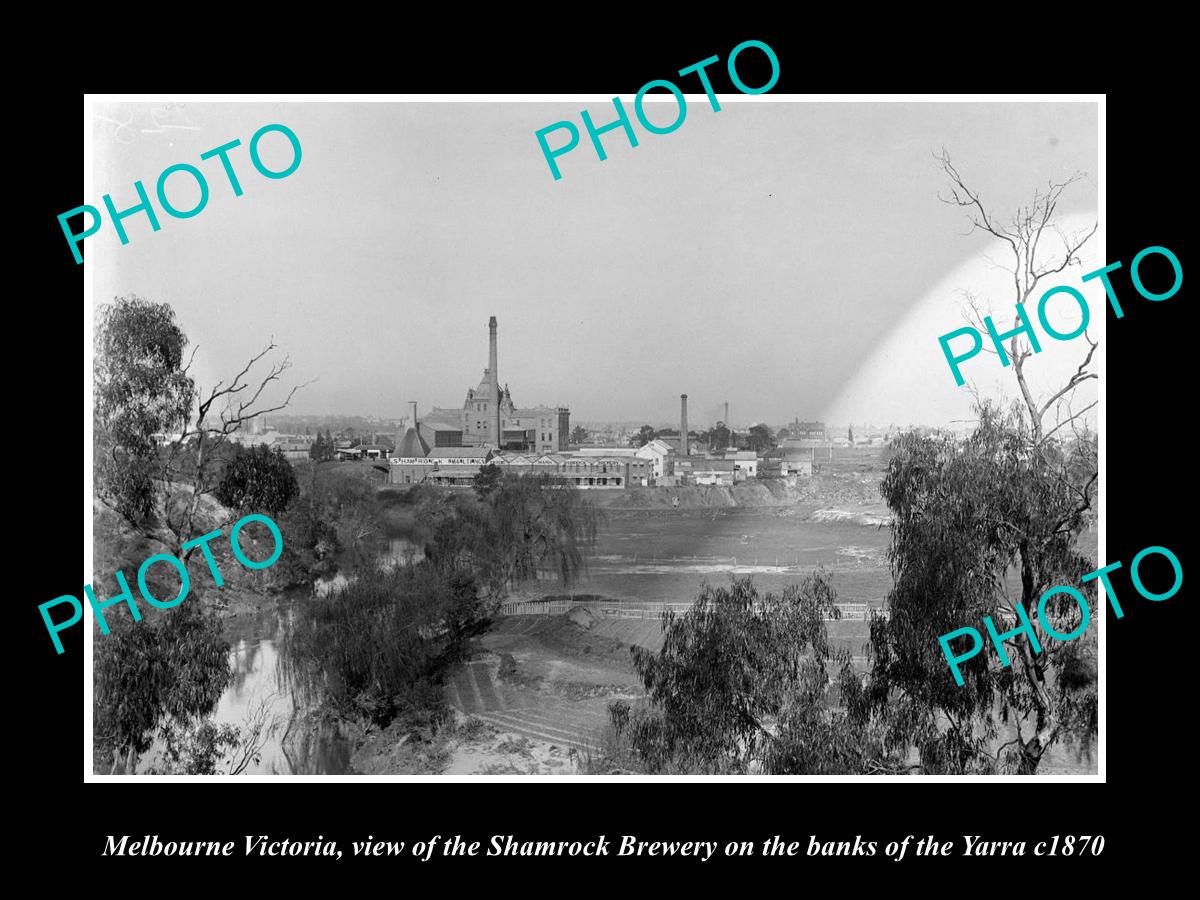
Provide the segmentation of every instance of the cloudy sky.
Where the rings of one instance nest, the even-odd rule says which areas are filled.
[[[408,404],[458,406],[487,366],[487,317],[499,318],[500,373],[519,405],[565,404],[575,420],[674,420],[680,392],[688,392],[695,425],[715,420],[728,400],[734,424],[821,417],[831,422],[947,422],[969,416],[970,397],[954,384],[936,337],[962,325],[960,289],[979,290],[1010,320],[999,249],[978,234],[967,236],[963,213],[937,199],[945,184],[931,154],[946,146],[964,178],[1001,212],[1029,202],[1035,189],[1080,169],[1088,175],[1064,197],[1058,211],[1069,227],[1091,225],[1097,210],[1097,116],[1091,103],[878,103],[724,102],[716,114],[700,94],[679,130],[659,137],[637,128],[639,146],[631,149],[619,129],[603,136],[609,159],[599,162],[587,139],[559,161],[563,179],[553,180],[533,133],[588,108],[599,125],[612,119],[604,100],[543,103],[189,103],[156,119],[149,104],[104,103],[95,108],[93,206],[108,192],[119,210],[137,203],[132,184],[140,178],[150,192],[164,167],[186,161],[206,172],[211,192],[207,208],[191,219],[161,218],[157,234],[140,214],[125,221],[131,243],[122,247],[108,224],[85,244],[96,302],[131,293],[172,304],[197,352],[195,368],[202,384],[233,374],[271,335],[291,357],[297,382],[317,378],[292,404],[297,411],[404,416]],[[279,122],[295,131],[304,149],[300,168],[286,179],[268,180],[252,169],[245,146],[259,126]],[[1079,361],[1079,343],[1045,341],[1036,369],[1046,386]],[[243,144],[230,155],[245,193],[235,198],[217,160],[200,162],[199,154],[236,138]],[[988,394],[1008,385],[996,358],[980,356],[963,370]],[[287,142],[276,133],[262,142],[264,159],[275,168],[288,162]],[[191,207],[197,194],[184,175],[175,175],[168,194],[179,208]],[[1094,243],[1084,262],[1063,284],[1098,266],[1102,244]],[[1103,293],[1085,289],[1102,327]],[[669,122],[674,101],[650,113],[655,121]]]

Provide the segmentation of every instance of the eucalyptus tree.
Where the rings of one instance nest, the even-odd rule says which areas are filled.
[[[1013,332],[1005,353],[1020,398],[1007,409],[975,393],[978,427],[965,442],[945,434],[929,436],[903,435],[894,441],[881,491],[893,513],[891,560],[894,585],[888,599],[888,618],[876,618],[870,631],[873,665],[861,711],[887,721],[889,747],[915,747],[924,771],[1034,773],[1050,747],[1065,740],[1086,744],[1097,731],[1095,630],[1074,642],[1062,642],[1047,633],[1036,611],[1040,598],[1051,587],[1077,584],[1095,565],[1080,546],[1083,534],[1095,521],[1098,445],[1085,420],[1096,401],[1076,405],[1077,390],[1098,377],[1091,367],[1097,345],[1086,333],[1079,366],[1062,382],[1039,396],[1027,375],[1033,355],[1027,339]],[[1008,256],[1009,290],[995,301],[968,290],[968,317],[985,329],[984,319],[996,305],[1024,304],[1047,279],[1080,264],[1079,252],[1095,233],[1095,226],[1067,234],[1055,219],[1063,193],[1083,178],[1080,172],[1035,191],[1030,203],[1009,216],[998,216],[965,181],[944,151],[937,160],[951,185],[945,201],[966,211],[972,228],[998,239]],[[979,621],[989,615],[1001,634],[1030,621],[1030,631],[1004,641],[1004,655],[981,653],[963,666],[961,687],[951,675],[937,637]],[[1066,635],[1083,624],[1083,612],[1070,598],[1058,594],[1046,607],[1053,630]],[[1096,609],[1094,582],[1079,587]]]

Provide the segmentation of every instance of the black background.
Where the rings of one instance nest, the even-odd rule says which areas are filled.
[[[198,44],[202,66],[143,56],[138,67],[92,69],[86,88],[98,92],[313,91],[587,93],[630,96],[643,84],[715,54],[723,61],[709,70],[717,93],[733,92],[723,68],[729,49],[750,37],[768,42],[780,58],[781,78],[772,92],[1107,92],[1107,260],[1125,262],[1113,279],[1127,315],[1107,322],[1106,560],[1126,563],[1113,579],[1127,616],[1107,619],[1107,783],[875,783],[387,783],[82,783],[82,627],[63,635],[67,653],[55,656],[36,604],[81,589],[75,514],[91,515],[74,447],[83,445],[78,378],[87,357],[63,327],[81,306],[82,279],[55,217],[84,202],[80,180],[81,89],[61,76],[32,102],[20,208],[10,269],[28,273],[10,311],[10,399],[21,423],[11,434],[10,491],[10,571],[19,573],[12,599],[24,661],[11,671],[17,708],[7,730],[21,757],[9,769],[18,862],[79,860],[91,879],[244,869],[278,883],[362,874],[429,873],[440,891],[482,876],[494,889],[573,890],[594,872],[615,885],[648,888],[647,875],[737,879],[828,874],[843,888],[863,876],[977,890],[1031,887],[1047,876],[1067,881],[1116,866],[1161,865],[1183,851],[1188,816],[1182,798],[1190,773],[1191,680],[1186,675],[1189,580],[1171,600],[1154,604],[1135,596],[1127,566],[1139,549],[1155,544],[1170,547],[1191,572],[1184,523],[1191,513],[1192,451],[1184,431],[1194,416],[1185,364],[1193,337],[1184,321],[1187,286],[1167,302],[1152,303],[1137,296],[1129,282],[1128,263],[1146,245],[1168,246],[1188,268],[1182,221],[1193,180],[1179,129],[1183,106],[1161,37],[1142,44],[1129,35],[1087,34],[1068,24],[1041,40],[945,23],[919,43],[900,39],[881,21],[838,28],[723,25],[660,36],[597,11],[599,25],[589,40],[549,9],[535,34],[516,42],[517,22],[473,39],[417,25],[369,39],[370,21],[333,27],[319,38],[267,40],[275,31]],[[596,859],[341,859],[184,860],[100,858],[105,835],[159,835],[162,840],[234,840],[251,833],[302,840],[336,838],[344,850],[367,835],[410,843],[439,833],[477,840],[511,832],[519,839],[562,840],[633,834],[644,840],[784,840],[902,839],[905,835],[1037,841],[1058,834],[1104,834],[1108,843],[1101,858],[938,859],[832,858]],[[739,58],[739,71],[750,86],[766,82],[753,51]],[[565,868],[552,884],[533,879]]]

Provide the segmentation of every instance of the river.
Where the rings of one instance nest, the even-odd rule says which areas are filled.
[[[766,589],[776,589],[797,580],[806,569],[821,562],[835,571],[842,599],[881,598],[891,582],[882,558],[890,532],[847,516],[818,522],[789,510],[733,508],[714,512],[663,513],[659,511],[618,514],[617,526],[602,532],[588,574],[577,590],[613,597],[667,600],[694,599],[702,581],[722,582],[733,569],[750,567]],[[245,775],[346,774],[353,751],[352,740],[331,725],[298,731],[300,718],[291,690],[279,679],[278,664],[284,633],[296,600],[310,594],[306,589],[256,613],[224,620],[233,678],[213,713],[215,723],[243,728],[258,713],[272,725],[257,759],[246,765]],[[382,560],[414,560],[417,549],[404,538],[393,538],[378,554]],[[312,586],[318,596],[346,583],[345,576],[337,575]],[[141,771],[153,762],[157,747],[144,756]],[[715,557],[702,563],[687,556]]]
[[[333,724],[301,728],[301,712],[288,685],[280,677],[278,663],[285,630],[295,602],[310,593],[302,590],[281,598],[274,607],[224,620],[225,635],[231,646],[230,665],[233,676],[211,716],[217,726],[230,725],[246,730],[253,721],[263,722],[264,741],[256,758],[248,762],[241,774],[268,775],[345,775],[354,749],[351,739]],[[414,560],[417,549],[404,538],[392,538],[379,555],[382,561]],[[346,577],[340,574],[315,582],[314,589],[318,597],[346,583]],[[142,757],[137,770],[144,772],[154,764],[163,745],[158,743]]]

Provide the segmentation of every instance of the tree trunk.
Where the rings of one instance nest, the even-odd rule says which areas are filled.
[[[1041,750],[1033,746],[1038,743],[1037,737],[1029,742],[1022,745],[1020,759],[1016,775],[1035,775],[1040,762],[1041,754]]]
[[[1046,674],[1042,656],[1033,655],[1029,641],[1025,640],[1019,645],[1022,659],[1022,673],[1029,685],[1035,706],[1036,724],[1036,734],[1028,741],[1022,741],[1018,774],[1035,774],[1041,759],[1057,731],[1058,720],[1053,698],[1046,683]],[[1035,631],[1036,611],[1034,572],[1028,544],[1023,541],[1020,546],[1022,573],[1022,604]],[[1014,711],[1014,715],[1020,715],[1019,711]]]

